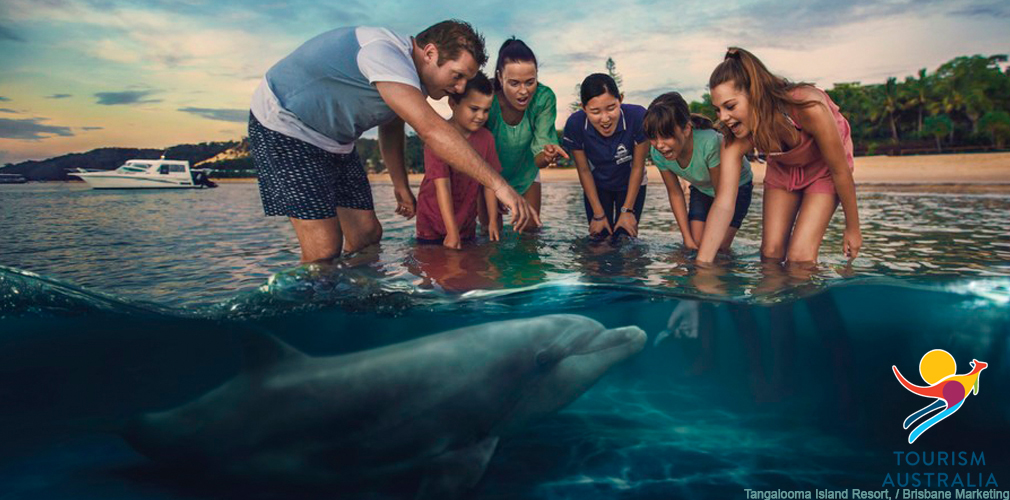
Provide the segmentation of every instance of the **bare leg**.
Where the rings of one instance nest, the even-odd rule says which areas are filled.
[[[345,241],[343,247],[344,252],[354,252],[379,242],[382,235],[382,228],[373,210],[363,210],[338,207],[337,211]]]
[[[820,246],[828,225],[838,205],[837,196],[833,193],[812,193],[804,195],[788,247],[787,261],[792,262],[816,262]]]
[[[790,238],[790,234],[802,197],[799,193],[791,192],[779,189],[766,189],[764,193],[763,220],[761,255],[763,260],[781,262],[786,256],[786,252]]]
[[[293,217],[289,219],[294,229],[301,248],[301,263],[325,261],[338,257],[341,253],[343,239],[341,226],[338,217],[323,219],[298,219]]]
[[[700,245],[701,240],[704,233],[705,221],[695,220],[690,220],[689,225],[691,236],[695,243]]]

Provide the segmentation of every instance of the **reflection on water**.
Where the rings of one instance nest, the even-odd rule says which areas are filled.
[[[662,188],[649,191],[639,239],[610,244],[587,241],[580,186],[576,183],[544,184],[544,229],[535,235],[517,235],[509,231],[499,245],[480,240],[459,253],[413,243],[414,223],[393,215],[395,204],[388,184],[375,184],[376,209],[386,233],[381,245],[348,265],[369,267],[380,289],[399,292],[409,289],[418,294],[434,291],[450,297],[475,290],[518,289],[561,281],[646,287],[667,293],[755,302],[777,302],[805,296],[848,278],[892,277],[907,281],[947,277],[1010,275],[1010,242],[1006,242],[1006,228],[1010,226],[1010,196],[889,193],[863,193],[859,199],[864,241],[862,256],[849,265],[840,253],[843,218],[837,214],[822,245],[821,262],[815,269],[791,269],[763,265],[759,260],[761,196],[755,196],[755,204],[736,239],[733,252],[714,268],[696,269],[690,252],[684,250]],[[220,303],[242,290],[253,291],[275,273],[297,265],[298,245],[286,220],[263,217],[255,184],[227,184],[214,191],[160,192],[95,191],[75,184],[30,184],[0,189],[0,264],[30,271],[119,296],[171,306],[198,306]]]

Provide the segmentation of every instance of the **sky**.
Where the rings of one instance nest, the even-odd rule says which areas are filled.
[[[924,67],[930,71],[958,55],[1010,53],[1010,1],[850,0],[763,0],[690,2],[677,0],[584,0],[580,2],[541,0],[480,1],[292,0],[0,0],[0,165],[105,147],[163,148],[177,144],[238,139],[245,135],[250,97],[266,70],[311,37],[336,27],[356,25],[381,26],[409,36],[447,17],[470,21],[487,39],[491,73],[499,45],[512,34],[528,42],[540,61],[540,81],[554,89],[559,101],[558,128],[563,126],[576,85],[589,73],[604,71],[605,60],[612,56],[622,77],[626,102],[646,105],[658,94],[675,89],[689,99],[701,99],[709,74],[729,46],[741,46],[756,54],[773,72],[795,81],[809,81],[827,89],[840,82],[882,83],[889,75],[902,79]],[[441,113],[448,109],[442,102],[434,104]]]

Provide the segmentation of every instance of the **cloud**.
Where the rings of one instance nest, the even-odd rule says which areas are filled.
[[[17,111],[12,109],[6,108],[0,108],[0,112],[10,113],[17,114],[21,114]]]
[[[72,95],[70,94],[55,94],[45,97],[48,99],[62,99],[72,97]]]
[[[194,114],[207,119],[223,121],[243,123],[249,120],[249,109],[214,109],[206,108],[186,107],[184,108],[179,108],[178,111]]]
[[[159,91],[154,90],[147,90],[143,91],[104,92],[94,94],[98,99],[97,104],[104,105],[121,105],[140,104],[161,102],[161,99],[143,99],[146,97]]]
[[[10,41],[25,42],[26,40],[17,34],[12,30],[6,26],[0,25],[0,41],[5,40]]]
[[[74,134],[69,127],[46,125],[39,122],[45,119],[40,118],[18,119],[12,119],[0,118],[0,138],[9,139],[29,140],[34,141],[53,136],[72,137]]]
[[[1001,3],[996,3],[992,4],[987,4],[971,6],[966,6],[950,12],[955,15],[986,17],[1003,18],[1010,17],[1010,7]]]
[[[0,102],[9,101],[11,101],[11,99],[6,97],[0,96]]]
[[[104,128],[105,127],[91,126],[86,126],[80,128],[85,131],[103,130]]]

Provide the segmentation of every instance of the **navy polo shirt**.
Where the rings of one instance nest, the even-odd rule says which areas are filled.
[[[583,150],[587,158],[597,188],[612,191],[624,191],[628,188],[635,145],[645,141],[643,123],[647,108],[631,104],[621,104],[621,112],[615,132],[609,137],[601,136],[588,120],[585,112],[581,110],[570,116],[565,125],[563,145],[567,151]]]

